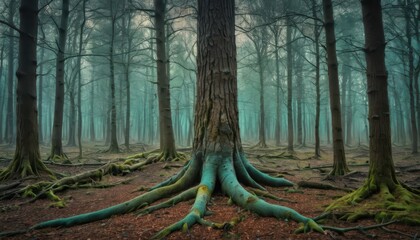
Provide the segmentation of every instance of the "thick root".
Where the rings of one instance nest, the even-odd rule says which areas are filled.
[[[53,179],[54,179],[53,173],[39,160],[31,161],[26,158],[22,160],[15,159],[11,162],[7,168],[0,172],[0,182],[3,181],[14,179],[24,179],[28,177],[35,176],[39,176],[44,173],[45,174],[49,176]]]
[[[171,225],[157,233],[152,239],[161,239],[173,232],[181,230],[185,232],[192,226],[203,218],[205,214],[207,204],[215,187],[218,163],[219,158],[216,156],[210,156],[206,158],[203,167],[203,171],[200,184],[198,188],[196,198],[191,210],[188,215],[181,220]]]
[[[205,160],[201,153],[197,153],[194,159],[187,163],[178,174],[152,188],[147,192],[128,201],[100,210],[79,215],[42,222],[33,226],[29,230],[51,227],[65,227],[92,222],[111,217],[111,216],[140,210],[139,214],[147,214],[159,209],[173,206],[178,203],[195,197],[195,201],[189,213],[182,219],[159,232],[153,238],[160,239],[175,231],[181,231],[185,232],[197,223],[219,229],[229,229],[241,221],[242,217],[235,218],[225,223],[215,223],[204,219],[207,212],[207,205],[217,182],[221,183],[221,188],[230,198],[233,202],[246,209],[263,216],[287,220],[291,219],[302,223],[304,232],[314,230],[322,233],[323,230],[315,221],[300,214],[293,209],[278,205],[267,203],[244,189],[240,184],[236,176],[238,172],[243,171],[240,175],[246,183],[259,187],[258,179],[273,185],[289,186],[294,184],[282,178],[275,178],[260,172],[251,166],[240,154],[236,155],[237,159],[232,159],[232,154],[207,153]],[[39,196],[34,191],[40,191],[58,204],[65,204],[54,193],[54,189],[62,189],[77,184],[83,179],[88,179],[93,176],[100,178],[107,172],[124,172],[139,164],[134,160],[121,165],[111,163],[88,173],[84,173],[71,177],[61,179],[52,184],[48,182],[26,190],[26,194],[33,196]],[[254,190],[259,194],[279,200],[283,200],[265,192],[260,189]],[[172,198],[155,205],[151,205],[157,201],[172,196]],[[201,174],[201,181],[197,186],[193,187],[197,182]]]
[[[181,202],[187,201],[194,198],[197,194],[198,186],[188,189],[174,197],[168,200],[158,204],[142,209],[141,210],[136,212],[139,216],[149,214],[157,210],[171,207]]]
[[[340,198],[333,202],[326,210],[328,212],[333,212],[333,213],[348,221],[355,221],[362,218],[374,217],[377,222],[383,222],[395,220],[409,224],[420,225],[420,196],[409,191],[399,184],[395,184],[392,191],[390,189],[386,184],[382,184],[379,186],[374,185],[371,181],[367,181],[363,186],[355,191]]]
[[[238,205],[257,214],[261,216],[272,217],[279,219],[283,219],[286,221],[292,219],[305,225],[305,231],[313,230],[319,232],[324,233],[323,229],[311,219],[304,216],[300,214],[294,210],[290,208],[278,205],[271,204],[264,201],[253,195],[244,189],[239,183],[236,177],[234,169],[229,159],[225,159],[218,169],[218,175],[222,186],[222,190]]]
[[[238,155],[242,160],[245,167],[250,176],[258,182],[258,183],[263,184],[274,187],[289,186],[293,186],[293,183],[283,178],[279,178],[273,177],[260,171],[250,164],[246,158],[243,154]]]
[[[47,160],[52,162],[66,164],[72,164],[72,163],[68,157],[65,153],[60,153],[62,154],[54,154],[50,156],[49,156]]]

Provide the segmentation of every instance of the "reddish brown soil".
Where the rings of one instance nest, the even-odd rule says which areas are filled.
[[[101,189],[96,188],[69,190],[56,194],[65,199],[67,207],[59,209],[50,207],[51,202],[47,199],[40,199],[33,203],[15,206],[28,199],[19,198],[0,201],[0,232],[27,228],[41,221],[70,216],[104,208],[130,199],[140,194],[136,189],[142,186],[151,186],[163,180],[177,172],[180,168],[163,169],[164,163],[156,163],[148,166],[142,170],[123,176],[108,176],[103,179],[104,184],[132,178],[128,184],[120,185],[111,188]],[[236,206],[228,204],[228,199],[220,193],[215,193],[208,208],[214,214],[205,218],[217,222],[224,222],[240,215],[245,216],[244,220],[229,230],[217,230],[198,225],[191,228],[187,233],[177,232],[170,235],[167,239],[371,239],[373,235],[378,239],[413,239],[420,231],[420,226],[409,226],[401,224],[392,224],[386,228],[399,231],[412,236],[409,237],[397,232],[393,233],[387,232],[382,229],[369,230],[364,233],[357,231],[348,232],[343,235],[327,231],[327,235],[322,235],[318,233],[298,234],[293,233],[298,226],[296,222],[287,222],[270,218],[264,218],[243,210]],[[171,208],[160,210],[148,215],[139,217],[133,214],[127,214],[83,225],[67,228],[47,229],[28,232],[10,239],[149,239],[158,231],[182,218],[189,211],[192,201],[179,204]],[[303,180],[310,181],[322,181],[322,169],[302,170],[308,166],[312,167],[330,164],[330,151],[324,152],[321,160],[309,159],[312,153],[311,148],[303,148],[298,150],[296,155],[298,159],[287,159],[270,158],[266,155],[280,154],[282,150],[247,150],[252,162],[259,166],[289,173],[286,178],[295,182]],[[284,188],[268,188],[270,192],[280,197],[297,202],[291,203],[280,202],[279,204],[290,207],[307,216],[314,217],[321,214],[324,208],[335,198],[344,194],[344,191],[336,190],[299,189],[303,192],[287,193]],[[420,165],[419,157],[409,155],[405,149],[394,150],[396,166],[413,166],[409,172],[398,171],[398,175],[402,181],[418,188],[419,176],[419,171],[414,169]],[[338,178],[333,181],[323,181],[332,184],[342,187],[356,187],[360,185],[366,176],[367,166],[357,166],[350,169],[360,172],[347,179]],[[86,153],[83,161],[106,161],[131,155],[126,153],[116,155],[109,155],[95,152],[95,148],[91,147]],[[349,149],[347,157],[349,164],[367,163],[367,153],[366,148]],[[361,225],[366,226],[376,224],[373,220],[365,220],[353,223],[336,220],[329,220],[322,224],[334,226],[345,227]],[[85,166],[68,167],[49,165],[52,170],[68,173],[76,173],[93,168]],[[11,158],[14,148],[0,146],[0,157]],[[77,157],[76,149],[66,149],[71,157]],[[0,166],[5,166],[8,161],[0,159]],[[43,158],[49,148],[42,148]]]

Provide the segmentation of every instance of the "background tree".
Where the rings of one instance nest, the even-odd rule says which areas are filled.
[[[155,12],[156,47],[156,61],[157,69],[156,67],[157,79],[157,88],[159,107],[159,123],[160,145],[160,149],[162,152],[160,156],[156,157],[156,160],[175,160],[178,156],[175,146],[175,141],[173,129],[170,96],[170,86],[168,72],[168,66],[167,43],[165,27],[165,19],[166,5],[165,0],[154,0]]]
[[[56,61],[56,90],[55,97],[54,118],[53,131],[52,129],[51,152],[49,158],[54,161],[57,160],[63,160],[68,161],[68,156],[64,153],[62,143],[63,120],[64,108],[64,86],[65,82],[64,78],[65,74],[65,58],[67,35],[67,30],[69,11],[69,0],[62,0],[62,11],[59,29],[58,30],[58,51]]]
[[[37,46],[38,21],[37,17],[38,13],[38,0],[21,0],[19,10],[20,16],[19,49],[18,68],[16,74],[18,82],[17,85],[17,131],[15,155],[12,161],[6,169],[0,173],[0,179],[5,180],[5,179],[22,178],[33,175],[39,175],[44,172],[50,174],[49,170],[45,166],[41,161],[38,138],[37,100],[36,76],[37,62],[37,56],[36,52]]]
[[[7,143],[12,144],[14,140],[14,130],[13,117],[14,113],[13,109],[14,97],[13,91],[14,79],[14,62],[15,56],[14,52],[15,46],[15,38],[13,29],[9,27],[8,35],[9,33],[8,56],[8,65],[7,90],[8,88],[7,95],[7,106],[5,135],[5,139]],[[13,17],[16,11],[16,7],[15,2],[17,1],[11,0],[9,4],[9,11],[8,20],[9,24],[13,24]]]
[[[333,168],[329,175],[332,176],[343,175],[349,171],[346,163],[344,146],[342,134],[342,130],[340,98],[340,92],[338,76],[338,66],[336,52],[336,42],[334,26],[333,6],[331,0],[323,0],[323,5],[325,25],[326,43],[327,52],[328,74],[329,83],[330,103],[333,138]]]
[[[385,64],[385,41],[382,18],[381,0],[361,0],[365,38],[365,46],[364,50],[366,58],[367,67],[366,78],[367,76],[369,111],[369,170],[368,177],[364,184],[357,190],[333,202],[327,209],[327,211],[336,211],[344,215],[348,220],[355,220],[362,217],[373,216],[379,221],[389,219],[403,220],[401,221],[420,223],[418,216],[420,209],[420,197],[417,190],[413,190],[399,182],[395,174],[395,169],[392,156],[392,150],[390,126],[390,118],[388,96],[388,76]]]

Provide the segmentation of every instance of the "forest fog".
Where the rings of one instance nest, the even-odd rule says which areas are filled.
[[[74,1],[70,2],[64,58],[64,94],[63,139],[64,145],[77,146],[77,132],[80,127],[82,143],[100,141],[108,147],[111,139],[111,73],[114,77],[116,120],[116,132],[119,144],[140,143],[155,145],[159,143],[158,104],[156,81],[156,58],[151,1]],[[319,133],[321,146],[331,143],[331,117],[329,105],[328,84],[324,34],[322,34],[322,7],[318,4],[314,9],[312,1],[240,1],[236,7],[236,28],[238,55],[238,73],[239,115],[241,135],[244,142],[253,145],[257,143],[273,145],[286,144],[298,146],[315,144],[315,128],[317,109],[317,90],[319,86]],[[416,8],[401,6],[395,1],[383,1],[384,23],[387,42],[386,55],[389,77],[389,92],[393,143],[403,145],[417,142],[420,111],[419,86],[419,29]],[[345,145],[352,146],[368,143],[367,116],[367,102],[361,14],[358,1],[334,1],[336,38],[340,87],[342,128]],[[194,1],[169,1],[165,25],[166,43],[173,127],[177,146],[191,146],[193,132],[193,117],[196,71],[196,7]],[[54,117],[55,80],[58,47],[58,25],[61,19],[61,1],[52,1],[39,12],[38,63],[38,107],[40,143],[50,144]],[[15,31],[2,24],[1,46],[0,95],[0,142],[14,144],[15,134],[15,74],[17,54],[17,41]],[[2,19],[18,23],[17,5],[12,1],[2,1]],[[320,60],[320,70],[319,83],[316,78],[316,58]],[[318,56],[315,44],[314,29],[318,26]],[[48,3],[40,0],[40,7]],[[412,150],[417,152],[417,143]],[[293,140],[287,140],[291,134]]]
[[[5,0],[0,3],[0,190],[0,237],[20,235],[50,239],[99,238],[152,239],[177,239],[189,236],[230,239],[261,239],[306,238],[298,233],[309,233],[320,239],[322,234],[349,234],[350,239],[371,236],[365,232],[371,230],[381,238],[416,237],[420,220],[420,188],[418,148],[420,133],[420,0],[245,0],[241,1],[229,0]],[[281,227],[265,227],[274,222],[264,217],[285,221]],[[359,227],[336,227],[360,220]],[[84,224],[91,224],[88,230],[81,230]],[[222,231],[209,233],[212,228]],[[60,227],[74,227],[71,231]]]

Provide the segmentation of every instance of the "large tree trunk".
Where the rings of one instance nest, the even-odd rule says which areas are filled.
[[[64,99],[65,97],[64,92],[65,60],[66,41],[67,33],[67,28],[69,12],[69,0],[62,0],[62,11],[61,20],[59,28],[58,45],[58,52],[56,62],[56,93],[55,97],[54,120],[52,134],[51,150],[49,158],[53,160],[68,159],[63,150],[62,143],[63,116],[64,110]]]
[[[160,148],[162,152],[162,160],[170,160],[175,159],[177,155],[176,151],[172,120],[170,98],[170,87],[167,68],[168,61],[167,56],[166,45],[165,20],[166,4],[164,0],[154,0],[155,10],[156,47],[157,57],[156,61],[157,67],[157,87],[159,107],[159,114]]]
[[[36,51],[37,41],[37,29],[38,21],[37,17],[38,11],[38,0],[22,0],[19,10],[20,14],[20,30],[18,68],[16,75],[18,80],[17,87],[17,127],[16,148],[14,157],[7,169],[0,174],[0,179],[23,178],[32,175],[38,175],[43,172],[48,172],[41,160],[39,147],[38,136],[37,101],[36,75],[37,63]]]
[[[340,94],[338,75],[338,66],[336,52],[336,42],[334,26],[333,8],[331,0],[323,0],[326,39],[328,72],[330,99],[331,119],[332,124],[333,150],[334,159],[333,162],[333,169],[330,173],[329,176],[343,175],[349,171],[346,163],[343,139],[342,134],[341,117]]]
[[[8,88],[7,95],[7,107],[6,120],[5,139],[8,144],[13,144],[14,137],[13,128],[14,130],[13,119],[13,104],[14,98],[13,94],[14,72],[14,60],[15,56],[14,51],[15,41],[14,30],[10,27],[8,33],[9,37],[8,56],[8,71],[7,90]],[[8,20],[11,25],[13,22],[13,17],[15,13],[15,0],[11,0],[9,6],[9,13]]]
[[[184,218],[159,232],[152,238],[162,239],[171,232],[181,230],[188,231],[194,224],[198,223],[213,227],[219,226],[203,218],[207,212],[207,205],[217,184],[222,191],[231,198],[234,203],[261,216],[282,219],[290,219],[303,223],[306,230],[324,231],[311,219],[303,216],[291,208],[268,203],[247,191],[240,183],[265,190],[256,181],[273,186],[292,186],[293,184],[282,178],[273,178],[257,170],[248,162],[243,153],[239,129],[237,95],[237,70],[234,15],[234,0],[199,0],[198,7],[197,95],[194,126],[195,132],[192,156],[192,160],[176,175],[153,187],[147,192],[130,200],[104,209],[67,218],[61,218],[37,224],[30,229],[50,227],[67,226],[86,223],[137,210],[146,205],[152,206],[142,209],[142,213],[150,213],[160,208],[172,206],[179,202],[195,198],[192,208]],[[174,197],[157,205],[152,204],[159,200],[170,196]],[[230,225],[222,224],[222,228]]]
[[[294,141],[293,120],[292,96],[292,92],[293,88],[292,83],[292,67],[293,63],[292,46],[292,35],[291,22],[290,17],[286,17],[286,28],[287,60],[287,114],[288,136],[288,151],[294,151],[293,145]]]
[[[320,28],[317,21],[317,5],[316,0],[312,0],[312,14],[315,20],[314,21],[314,35],[315,57],[315,79],[316,97],[316,101],[315,106],[316,104],[315,123],[315,157],[318,158],[321,156],[320,149],[320,136],[319,132],[320,122],[320,101],[321,103],[320,96],[320,51],[319,40]]]
[[[385,65],[385,40],[382,19],[381,5],[380,0],[361,0],[362,8],[365,38],[365,54],[367,66],[367,89],[369,108],[369,171],[367,180],[364,185],[355,191],[335,201],[329,208],[345,212],[347,218],[354,221],[361,217],[374,216],[376,220],[383,221],[391,219],[418,224],[420,223],[418,216],[420,196],[410,192],[411,189],[403,187],[396,178],[394,165],[392,157],[392,152],[388,95],[387,71]]]

